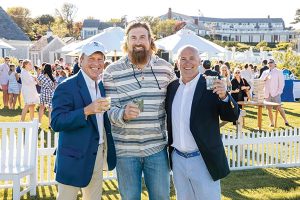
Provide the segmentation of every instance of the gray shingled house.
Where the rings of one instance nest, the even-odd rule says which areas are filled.
[[[29,51],[29,57],[32,61],[34,65],[41,65],[42,62],[54,63],[54,61],[59,58],[56,58],[55,53],[56,51],[66,45],[66,44],[62,39],[57,36],[52,35],[52,31],[48,30],[46,35],[42,36],[38,41],[34,42]]]
[[[29,56],[29,48],[31,44],[31,42],[29,38],[22,30],[13,20],[0,6],[0,39],[1,39],[12,46],[15,47],[15,50],[10,50],[6,49],[5,51],[5,55],[14,57],[19,58],[28,58]]]

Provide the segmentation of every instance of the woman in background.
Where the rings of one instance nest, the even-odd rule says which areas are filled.
[[[228,91],[230,92],[232,87],[230,78],[231,76],[230,72],[228,68],[224,63],[220,68],[220,75],[221,77],[226,78],[227,87],[227,91]]]
[[[21,74],[20,76],[22,80],[22,86],[21,91],[22,91],[25,104],[25,105],[22,111],[21,117],[21,121],[24,121],[27,113],[29,109],[30,116],[30,120],[33,120],[34,116],[34,110],[35,104],[39,104],[39,96],[36,89],[37,79],[37,78],[30,73],[33,69],[33,67],[31,61],[26,59],[23,62]]]
[[[55,87],[55,80],[52,74],[52,72],[51,65],[47,63],[48,64],[45,64],[43,72],[38,76],[39,85],[41,86],[40,102],[39,113],[39,122],[41,123],[43,115],[46,107],[48,110],[49,123],[48,127],[50,127],[50,118],[52,109],[52,99]]]
[[[16,71],[16,66],[11,64],[10,67],[8,74],[9,77],[8,82],[8,86],[9,104],[9,109],[11,109],[15,110],[15,107],[18,96],[20,92],[20,90],[19,85],[17,81],[19,80],[19,75]]]
[[[240,101],[244,101],[244,100],[246,97],[248,101],[249,100],[247,94],[247,89],[248,91],[250,90],[250,86],[246,80],[247,79],[242,78],[241,75],[241,71],[239,68],[235,68],[233,73],[234,77],[231,81],[232,86],[231,95],[236,102]],[[240,108],[243,106],[239,105]]]

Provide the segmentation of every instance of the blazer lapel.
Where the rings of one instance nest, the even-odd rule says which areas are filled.
[[[193,115],[193,113],[197,111],[196,109],[193,109],[200,100],[202,98],[204,91],[204,90],[206,86],[206,82],[205,77],[201,74],[199,78],[198,82],[196,86],[193,98],[191,112],[191,119]]]
[[[82,72],[79,72],[77,76],[78,78],[77,77],[78,81],[78,84],[80,88],[80,91],[79,89],[82,98],[84,102],[85,107],[86,106],[92,103],[92,100],[87,86],[84,78],[82,74]],[[91,115],[92,122],[97,130],[98,130],[97,122],[96,117],[96,115]]]
[[[172,104],[176,93],[178,88],[179,88],[180,84],[179,83],[179,79],[178,79],[174,81],[174,85],[172,87],[170,91],[170,95],[169,100],[167,103],[168,103],[169,113],[171,113],[172,109]],[[171,119],[171,114],[170,117]]]

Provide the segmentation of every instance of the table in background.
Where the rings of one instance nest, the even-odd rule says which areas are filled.
[[[262,102],[248,101],[238,101],[238,104],[241,105],[243,110],[245,106],[257,106],[258,109],[257,114],[257,118],[258,122],[257,125],[259,130],[261,130],[262,124],[262,108],[265,106],[276,106],[275,121],[275,127],[277,127],[277,122],[278,110],[278,106],[280,106],[280,104],[278,103],[270,102],[266,101]],[[243,124],[245,124],[244,122]],[[245,117],[244,118],[245,120]]]

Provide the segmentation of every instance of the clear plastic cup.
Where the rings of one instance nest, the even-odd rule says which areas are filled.
[[[219,78],[216,76],[206,76],[206,89],[209,90],[213,90],[214,88],[214,82]]]

